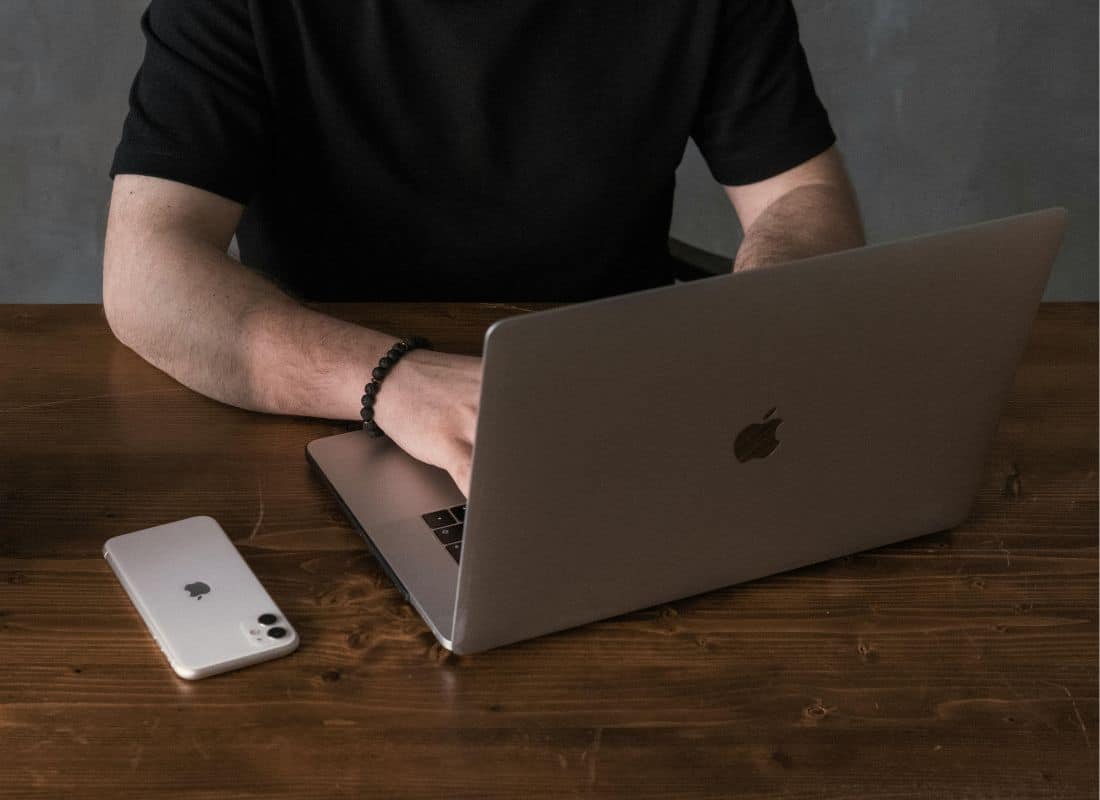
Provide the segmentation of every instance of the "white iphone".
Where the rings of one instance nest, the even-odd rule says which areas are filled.
[[[286,655],[297,649],[299,638],[294,630],[218,523],[210,517],[200,516],[114,537],[105,542],[104,555],[176,674],[192,681]]]

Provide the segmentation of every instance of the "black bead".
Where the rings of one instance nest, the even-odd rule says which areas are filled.
[[[431,347],[427,340],[421,337],[403,337],[395,343],[379,361],[377,366],[371,371],[372,381],[364,387],[364,393],[361,401],[364,409],[369,409],[373,404],[374,399],[380,387],[380,383],[400,358],[404,356],[409,350],[419,347]],[[382,435],[381,432],[371,435]],[[368,417],[364,416],[365,422]]]
[[[368,406],[364,406],[359,413],[361,417],[364,422],[368,422],[373,420],[374,414],[373,408]]]
[[[364,422],[364,429],[367,434],[373,438],[383,437],[384,433],[373,421]]]

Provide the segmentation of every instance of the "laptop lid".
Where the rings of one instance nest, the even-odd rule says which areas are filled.
[[[943,233],[500,320],[486,334],[485,367],[451,647],[458,653],[477,651],[953,526],[965,518],[976,491],[990,442],[1063,233],[1065,210],[1052,209]]]

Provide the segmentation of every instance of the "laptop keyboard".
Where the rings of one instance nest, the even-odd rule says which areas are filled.
[[[460,562],[463,528],[466,509],[466,505],[460,505],[450,508],[432,512],[422,515],[422,519],[432,530],[438,540],[456,562]]]

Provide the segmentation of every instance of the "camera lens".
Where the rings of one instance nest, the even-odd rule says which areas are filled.
[[[270,637],[278,639],[283,638],[287,633],[286,629],[282,627],[277,626],[269,629],[267,633]]]
[[[274,624],[277,620],[277,616],[273,614],[269,613],[265,613],[258,616],[258,621],[261,625],[268,626]]]

